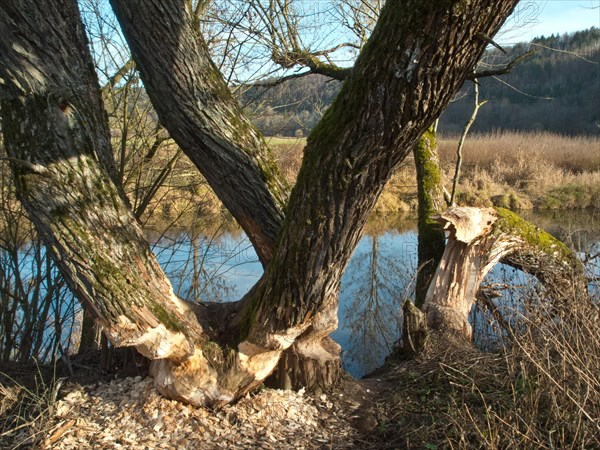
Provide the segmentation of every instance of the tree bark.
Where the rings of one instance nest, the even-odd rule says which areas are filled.
[[[413,149],[416,171],[418,194],[418,269],[415,290],[415,304],[419,309],[423,306],[429,286],[444,252],[445,242],[445,236],[442,227],[434,217],[446,209],[443,181],[440,165],[435,131],[433,125],[423,135]]]
[[[288,326],[309,327],[318,334],[322,322],[315,319],[323,307],[336,309],[341,276],[360,238],[363,227],[376,200],[396,165],[403,160],[414,142],[447,105],[453,92],[460,86],[483,51],[483,46],[473,29],[480,27],[493,35],[502,22],[499,16],[489,17],[491,4],[472,2],[469,8],[433,3],[422,9],[409,2],[388,2],[384,8],[377,27],[334,103],[308,138],[301,169],[289,202],[288,212],[276,254],[265,276],[265,288],[257,301],[257,323],[265,324],[274,335],[282,333]],[[276,347],[277,343],[261,340],[256,327],[251,327],[248,340],[266,348]],[[509,12],[515,2],[494,3],[501,15]]]
[[[385,5],[377,27],[333,104],[308,138],[302,166],[289,202],[288,212],[276,254],[266,274],[265,288],[259,301],[257,316],[274,332],[284,331],[289,325],[307,326],[306,320],[315,316],[321,306],[337,299],[340,277],[360,237],[362,230],[374,203],[393,170],[411,149],[412,145],[444,108],[478,59],[485,46],[475,30],[486,30],[486,35],[493,35],[516,2],[474,1],[470,5],[430,2],[417,5],[410,2],[392,1]],[[250,339],[258,339],[253,328],[250,333]]]
[[[176,142],[200,171],[216,194],[247,234],[265,267],[272,257],[284,215],[283,211],[288,195],[288,188],[262,136],[245,116],[210,57],[209,49],[195,24],[194,12],[189,9],[191,3],[178,0],[111,0],[111,4],[121,26],[146,89],[162,123]]]
[[[114,182],[116,175],[110,146],[107,121],[99,93],[98,84],[75,0],[38,2],[24,0],[1,3],[0,23],[4,38],[0,42],[0,104],[3,134],[18,196],[39,234],[73,292],[93,315],[115,346],[134,346],[149,359],[166,358],[181,362],[197,352],[204,339],[202,329],[189,306],[175,296],[170,284],[151,252],[122,192]]]
[[[337,99],[308,139],[304,161],[281,228],[281,207],[284,195],[258,139],[205,55],[200,37],[188,26],[183,2],[128,2],[112,0],[128,39],[140,33],[131,49],[148,88],[162,94],[149,94],[169,131],[185,147],[195,146],[200,157],[205,159],[215,190],[245,227],[267,267],[264,277],[249,293],[230,323],[241,326],[229,349],[209,341],[193,312],[199,312],[202,323],[213,320],[177,299],[150,251],[126,202],[113,182],[107,124],[75,0],[17,0],[1,3],[0,23],[6,32],[0,47],[0,65],[3,127],[19,195],[71,287],[93,312],[115,345],[133,345],[151,360],[156,386],[166,395],[196,404],[217,404],[234,400],[259,384],[274,368],[282,352],[296,343],[295,349],[326,368],[338,349],[325,347],[322,340],[335,328],[340,278],[358,242],[371,209],[396,165],[405,157],[416,140],[445,107],[483,52],[487,41],[479,36],[495,34],[517,0],[425,1],[390,1],[385,5],[379,23]],[[152,63],[169,68],[175,76],[153,80]],[[144,60],[146,52],[156,52],[157,58]],[[156,104],[174,98],[169,108]],[[281,232],[277,246],[272,248],[277,232]]]
[[[430,329],[450,330],[471,339],[472,332],[468,317],[483,279],[500,260],[537,277],[545,286],[548,299],[569,303],[581,293],[587,291],[583,267],[580,261],[564,244],[547,233],[509,211],[501,208],[482,209],[467,207],[453,207],[441,215],[438,219],[449,233],[448,242],[434,279],[429,288],[424,308]]]

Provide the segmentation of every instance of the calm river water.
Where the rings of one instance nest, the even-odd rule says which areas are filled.
[[[339,313],[339,329],[331,335],[343,347],[343,361],[346,369],[354,376],[362,376],[380,365],[392,348],[399,336],[401,320],[399,313],[402,302],[413,295],[414,280],[417,264],[417,237],[415,220],[408,217],[397,216],[373,220],[368,226],[342,279]],[[160,235],[150,235],[160,262],[170,277],[179,295],[189,299],[231,301],[241,298],[262,274],[262,268],[250,243],[244,234],[238,231],[227,231],[208,236],[187,230]],[[571,244],[584,259],[600,253],[600,212],[596,211],[524,212],[522,216]],[[535,282],[520,272],[499,264],[484,283],[498,288],[502,295],[499,302],[517,308],[522,297],[535,290]],[[472,314],[476,341],[483,346],[495,345],[489,317],[482,311],[474,310]],[[587,262],[588,271],[600,278],[600,256]],[[594,282],[590,287],[597,292],[598,283]]]

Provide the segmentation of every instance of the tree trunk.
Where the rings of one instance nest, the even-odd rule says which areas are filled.
[[[429,288],[424,308],[430,329],[450,330],[471,339],[472,332],[468,317],[483,279],[498,261],[507,263],[535,276],[545,285],[547,298],[560,301],[570,301],[577,296],[577,292],[587,292],[582,263],[564,244],[547,233],[509,211],[501,208],[484,209],[465,207],[453,207],[441,215],[438,219],[449,233],[448,243],[432,283]]]
[[[294,324],[305,329],[324,303],[337,300],[340,277],[361,235],[362,230],[374,203],[393,170],[411,149],[414,142],[445,107],[478,59],[485,46],[474,29],[485,30],[486,35],[493,35],[502,22],[501,16],[510,12],[515,2],[493,2],[495,14],[490,15],[492,4],[484,1],[471,2],[468,7],[432,2],[418,8],[412,2],[387,2],[374,32],[335,101],[309,137],[297,183],[291,195],[285,223],[275,256],[266,274],[265,288],[258,302],[256,324],[266,323],[269,330],[278,334]],[[259,343],[258,327],[252,327],[248,338]]]
[[[330,381],[330,376],[315,373],[327,370],[338,350],[321,341],[336,325],[340,278],[359,240],[368,215],[390,175],[428,125],[440,114],[484,51],[487,41],[479,36],[494,35],[517,0],[453,2],[388,1],[384,7],[380,21],[336,101],[308,139],[304,161],[281,228],[282,191],[252,129],[203,52],[201,38],[188,26],[183,2],[112,2],[144,75],[149,93],[165,125],[182,146],[196,146],[201,159],[205,158],[214,188],[249,233],[264,263],[271,260],[261,281],[251,290],[229,322],[241,326],[227,348],[209,340],[195,314],[203,324],[221,319],[202,315],[209,309],[195,308],[177,299],[150,251],[130,209],[115,184],[106,120],[75,0],[15,0],[1,3],[0,24],[5,31],[0,46],[0,65],[3,130],[19,195],[70,287],[95,315],[114,345],[133,345],[153,362],[151,369],[157,386],[165,395],[198,404],[218,404],[239,398],[262,381],[273,370],[282,352],[298,341],[294,351],[312,356],[319,369],[305,369],[304,379]],[[151,80],[152,63],[173,70],[173,79]],[[156,60],[142,60],[149,51],[159,55]],[[198,127],[203,134],[199,144],[194,142]],[[173,98],[168,108],[156,104]],[[272,244],[279,231],[278,246]]]
[[[277,237],[283,222],[283,211],[288,195],[288,187],[261,135],[245,116],[210,57],[209,49],[195,24],[194,12],[188,9],[190,3],[179,0],[111,0],[111,4],[121,26],[149,96],[162,124],[167,128],[171,136],[200,171],[216,194],[247,234],[264,266],[268,264],[275,249]]]
[[[203,380],[208,384],[214,372],[202,357],[201,347],[206,339],[190,307],[175,296],[170,284],[149,249],[142,232],[114,180],[114,171],[106,118],[99,95],[98,84],[75,0],[52,2],[16,1],[2,2],[0,18],[3,38],[0,44],[0,60],[2,129],[18,195],[65,279],[77,297],[93,315],[115,346],[133,345],[145,356],[151,359],[187,360],[192,356],[201,363]]]
[[[439,222],[434,217],[441,213],[446,207],[442,174],[439,164],[439,157],[435,131],[433,125],[423,135],[413,149],[416,169],[418,193],[418,269],[415,290],[415,303],[418,308],[422,307],[425,301],[426,295],[444,250],[445,244],[445,237],[444,232]]]
[[[91,350],[97,350],[98,346],[97,337],[98,337],[97,326],[93,316],[87,311],[89,310],[84,310],[82,316],[80,341],[78,349],[78,354],[83,354]]]
[[[403,9],[400,2],[387,2],[377,27],[334,103],[308,138],[302,167],[290,199],[284,228],[275,257],[266,274],[266,287],[257,310],[258,323],[265,323],[275,335],[290,325],[306,326],[322,307],[333,302],[336,309],[341,276],[357,244],[369,214],[385,183],[398,163],[403,160],[415,140],[445,107],[450,99],[447,94],[459,87],[482,50],[462,53],[456,61],[438,46],[442,35],[453,49],[465,38],[461,26],[473,19],[480,26],[492,28],[501,24],[479,19],[486,15],[469,16],[483,5],[477,3],[466,17],[452,8],[431,6],[430,14],[419,15],[416,10]],[[272,343],[261,341],[252,327],[248,339],[268,348]],[[509,11],[511,6],[505,2],[502,7]],[[380,53],[381,48],[392,49],[384,54]],[[458,26],[454,19],[466,20]],[[322,365],[326,367],[328,359],[324,357]]]
[[[263,138],[242,113],[218,70],[211,61],[208,48],[195,24],[193,12],[188,10],[178,1],[146,1],[112,0],[111,4],[119,20],[148,93],[162,122],[179,145],[208,181],[212,188],[248,235],[264,267],[268,265],[275,250],[277,237],[283,223],[283,209],[288,197],[288,189]],[[304,349],[316,345],[317,335],[306,336],[311,346],[297,345],[290,358],[295,364],[286,364],[285,359],[279,367],[277,379],[286,380],[282,387],[307,387],[302,368],[307,366],[312,373],[319,364],[310,357],[317,353],[310,351],[305,362],[301,361]],[[325,369],[330,372],[330,359],[337,360],[337,366],[341,368],[338,352],[327,356]],[[325,338],[329,332],[320,334]],[[290,385],[288,380],[297,380]],[[328,344],[323,348],[333,348]]]

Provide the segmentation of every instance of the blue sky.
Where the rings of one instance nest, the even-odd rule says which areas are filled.
[[[495,40],[500,43],[509,44],[528,41],[534,37],[543,35],[548,36],[554,33],[572,32],[592,27],[600,27],[600,0],[522,0],[517,7],[514,14],[509,18],[502,31],[497,35]]]

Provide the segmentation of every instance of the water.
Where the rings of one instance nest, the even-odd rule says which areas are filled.
[[[339,328],[331,335],[343,348],[342,358],[345,368],[353,375],[359,377],[378,367],[389,353],[400,334],[401,317],[399,313],[404,300],[413,297],[417,258],[417,244],[416,221],[405,217],[395,217],[370,224],[358,246],[342,279],[339,309]],[[232,301],[240,299],[262,274],[262,267],[248,239],[240,232],[226,232],[210,238],[186,230],[155,239],[154,249],[161,263],[170,277],[178,295],[190,299]],[[571,244],[583,259],[600,253],[600,217],[597,212],[573,211],[541,214],[525,213],[526,218]],[[496,304],[508,309],[519,309],[523,297],[534,293],[537,288],[534,278],[501,264],[495,267],[483,284],[501,288],[502,297],[495,300]],[[476,308],[471,315],[476,343],[485,348],[494,348],[498,340],[489,324],[494,321],[486,311]],[[589,261],[587,267],[590,274],[600,278],[600,256]],[[593,283],[590,288],[597,289],[598,283]]]
[[[331,335],[343,348],[342,358],[346,369],[353,375],[359,377],[378,367],[389,353],[400,335],[401,305],[407,299],[412,299],[417,265],[417,241],[416,224],[413,219],[399,216],[370,222],[342,278],[339,309],[339,328]],[[211,301],[234,301],[240,299],[262,275],[262,267],[248,239],[238,230],[220,231],[207,235],[201,230],[171,230],[164,234],[149,233],[148,237],[159,260],[179,296],[190,300]],[[45,313],[37,318],[47,324],[41,337],[46,343],[37,359],[45,360],[56,350],[66,351],[77,346],[77,334],[70,331],[78,328],[81,316],[78,305],[62,283],[58,289],[48,290],[44,279],[58,277],[57,271],[45,256],[43,249],[24,244],[18,251],[18,272],[26,280],[35,278],[35,274],[43,273],[40,285],[26,281],[27,291],[23,295],[31,305],[37,302],[52,302],[49,309],[37,308]],[[598,280],[589,286],[598,298],[600,291],[600,212],[570,211],[539,214],[527,212],[522,215],[570,244],[587,263],[588,274]],[[497,265],[483,284],[503,287],[502,296],[494,302],[506,310],[520,310],[523,296],[535,296],[536,284],[532,278],[507,266]],[[492,349],[498,345],[498,337],[491,326],[491,316],[484,310],[475,308],[471,315],[476,343],[482,347]],[[0,256],[5,276],[2,280],[9,285],[15,285],[9,266],[8,252],[1,250]],[[23,323],[23,314],[17,311],[14,321]],[[57,332],[61,338],[54,339]]]

